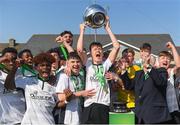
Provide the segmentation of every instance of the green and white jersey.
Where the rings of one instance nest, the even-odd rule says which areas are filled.
[[[7,73],[4,72],[0,70],[0,93],[3,93],[4,89],[4,83],[7,76]]]
[[[83,81],[81,77],[83,76],[70,76],[70,77],[66,75],[66,74],[62,72],[59,77],[58,83],[56,89],[56,93],[63,93],[64,88],[65,89],[69,89],[73,92],[80,91],[84,89],[84,83],[81,81]],[[64,120],[64,124],[75,124],[79,125],[80,123],[79,118],[80,120],[81,109],[82,111],[80,104],[80,98],[76,97],[78,98],[75,98],[69,101],[66,106],[65,116]]]
[[[93,103],[98,103],[103,104],[109,106],[110,102],[110,91],[109,86],[106,79],[105,78],[105,72],[108,71],[112,64],[108,57],[108,59],[100,65],[94,65],[92,64],[92,60],[87,60],[86,67],[86,82],[85,89],[87,90],[91,89],[95,89],[94,91],[96,92],[95,96],[89,97],[90,98],[85,98],[84,106],[87,107],[91,105]]]

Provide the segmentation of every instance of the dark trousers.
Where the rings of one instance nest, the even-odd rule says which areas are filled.
[[[135,123],[136,125],[141,124],[149,124],[147,125],[153,124],[151,123],[145,123],[144,120],[139,118],[135,115]],[[153,123],[154,124],[174,124],[173,120],[169,120],[167,121],[162,122],[158,123]]]
[[[62,107],[64,108],[54,108],[53,112],[52,113],[54,118],[55,124],[64,124],[65,113],[66,107]]]
[[[173,119],[173,124],[180,124],[180,112],[176,111],[172,112],[174,113],[170,113]]]
[[[104,105],[102,104],[94,103],[89,106],[84,108],[83,112],[83,116],[81,117],[83,117],[82,122],[84,124],[109,124],[109,106]]]

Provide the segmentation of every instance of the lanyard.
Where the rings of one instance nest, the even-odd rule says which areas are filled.
[[[84,89],[85,85],[84,87],[84,71],[82,68],[79,73],[80,74],[76,76],[74,75],[71,76],[70,79],[73,83],[73,84],[75,91],[79,91]]]
[[[60,45],[60,50],[61,50],[66,60],[67,60],[68,56],[63,44]]]
[[[30,68],[27,64],[23,64],[21,67],[21,71],[24,77],[25,75],[25,71],[29,71],[30,72],[34,75],[36,76],[37,75],[36,71]]]
[[[104,76],[103,73],[104,69],[102,63],[101,65],[97,65],[93,65],[94,71],[95,69],[95,74],[98,79],[99,82],[102,87],[104,87],[106,81]],[[96,66],[98,67],[96,68],[95,66]]]
[[[80,76],[71,76],[70,79],[72,81],[75,91],[76,92],[82,90],[83,90],[84,87],[82,81],[79,77]]]
[[[8,70],[7,68],[4,64],[0,63],[0,68],[3,72],[8,73],[9,72],[9,68]]]

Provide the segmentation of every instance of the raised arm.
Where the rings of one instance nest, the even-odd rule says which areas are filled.
[[[83,44],[84,40],[83,37],[84,39],[84,34],[86,26],[83,22],[81,25],[80,23],[80,32],[77,44],[77,50],[78,54],[80,57],[83,63],[83,66],[85,64],[87,60],[87,56],[86,51],[85,52],[83,48],[84,44],[84,42]]]
[[[15,80],[15,75],[18,67],[14,66],[10,72],[8,74],[5,81],[4,87],[8,90],[12,90],[16,89]]]
[[[117,56],[120,46],[120,45],[117,40],[115,36],[111,30],[109,21],[109,17],[107,17],[107,21],[105,25],[105,29],[106,31],[109,35],[112,42],[113,48],[110,53],[108,58],[109,58],[112,63],[114,63],[115,60]]]
[[[6,59],[3,55],[1,58],[0,56],[0,63],[4,62]]]
[[[67,49],[68,53],[73,52],[74,52],[74,50],[72,46],[65,41],[63,39],[61,36],[59,36],[54,40],[61,45],[65,45],[63,46]]]
[[[167,42],[166,47],[167,45],[167,48],[171,49],[174,60],[176,68],[180,68],[180,57],[175,46],[170,42]]]

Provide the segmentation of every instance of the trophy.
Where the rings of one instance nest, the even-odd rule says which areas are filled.
[[[131,110],[127,108],[126,103],[124,102],[113,102],[113,112],[120,113],[124,113],[132,111]]]
[[[85,23],[86,21],[87,26],[92,27],[90,28],[96,29],[101,27],[105,24],[106,20],[106,17],[107,13],[105,9],[99,5],[98,4],[94,4],[89,6],[85,9],[85,10],[83,18],[84,20]]]

